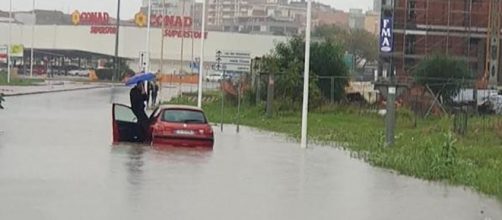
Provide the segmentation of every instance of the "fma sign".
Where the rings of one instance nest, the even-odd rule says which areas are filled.
[[[380,51],[386,53],[392,52],[393,50],[393,32],[392,17],[382,17],[381,23],[380,44]]]

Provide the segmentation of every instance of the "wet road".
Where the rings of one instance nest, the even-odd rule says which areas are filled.
[[[499,202],[456,187],[447,187],[393,174],[388,171],[371,167],[364,163],[349,157],[347,153],[328,147],[316,146],[306,151],[299,149],[298,144],[289,142],[281,135],[272,135],[246,128],[238,135],[232,127],[227,127],[225,134],[217,133],[215,148],[211,151],[153,149],[149,147],[129,145],[111,146],[110,89],[98,89],[85,91],[9,98],[5,104],[6,110],[0,112],[0,170],[0,219],[45,219],[49,220],[86,219],[254,219],[397,219],[453,219],[457,220],[502,219],[502,206]],[[117,90],[116,101],[127,102],[127,90]]]

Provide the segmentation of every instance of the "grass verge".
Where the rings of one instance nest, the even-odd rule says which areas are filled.
[[[3,72],[0,72],[0,85],[19,86],[31,86],[44,81],[45,80],[39,79],[27,79],[15,78],[11,78],[11,79],[10,83],[7,83],[7,73]]]
[[[502,117],[496,116],[470,118],[467,134],[463,137],[451,134],[453,118],[435,118],[419,120],[415,128],[415,122],[411,112],[403,111],[398,113],[395,145],[391,147],[384,147],[384,119],[377,114],[350,107],[339,107],[333,106],[314,111],[309,114],[309,136],[311,140],[333,144],[340,146],[355,153],[358,157],[375,166],[392,169],[402,174],[427,180],[444,181],[453,185],[462,185],[502,200]],[[240,121],[242,125],[263,129],[269,131],[284,133],[295,138],[300,136],[301,113],[295,111],[275,113],[270,119],[265,116],[263,106],[250,106],[244,105],[241,109]],[[211,122],[221,122],[221,102],[216,101],[204,104],[203,108]],[[237,118],[237,109],[235,104],[227,102],[224,111],[223,123],[235,123]],[[170,103],[195,105],[187,97],[174,99]]]

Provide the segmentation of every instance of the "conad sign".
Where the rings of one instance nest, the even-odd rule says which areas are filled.
[[[175,38],[173,37],[182,38],[194,38],[199,39],[203,37],[207,38],[208,32],[202,33],[199,31],[194,31],[190,30],[193,26],[193,18],[185,16],[172,16],[152,15],[149,21],[147,16],[142,12],[140,12],[135,15],[135,22],[137,26],[142,27],[146,26],[150,21],[151,26],[156,27],[166,27],[162,34],[167,37]]]
[[[106,12],[84,12],[74,11],[72,14],[72,23],[75,25],[109,25],[110,17],[108,13]]]
[[[71,14],[72,23],[75,25],[91,25],[90,32],[92,34],[115,34],[117,31],[116,27],[110,26],[110,17],[108,13],[106,12],[83,12],[76,11]]]

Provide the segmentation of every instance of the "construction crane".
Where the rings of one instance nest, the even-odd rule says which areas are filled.
[[[489,88],[494,89],[497,87],[498,81],[499,64],[500,54],[500,38],[501,36],[500,31],[501,27],[500,20],[500,12],[502,11],[500,5],[500,0],[489,0],[489,9],[487,34],[486,43],[486,57],[485,71],[483,76],[478,82],[477,87],[481,89]]]

